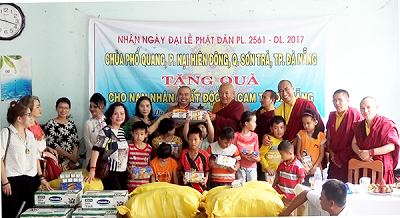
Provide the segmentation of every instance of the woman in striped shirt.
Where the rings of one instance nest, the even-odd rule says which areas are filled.
[[[123,128],[121,128],[129,118],[127,109],[123,103],[119,102],[114,102],[108,109],[105,114],[105,121],[107,125],[99,133],[97,141],[92,150],[92,157],[90,163],[90,170],[86,181],[90,181],[94,180],[96,168],[97,159],[105,153],[111,153],[108,158],[111,164],[109,175],[107,178],[102,179],[104,190],[127,190],[127,172],[128,152],[129,148],[125,137]]]

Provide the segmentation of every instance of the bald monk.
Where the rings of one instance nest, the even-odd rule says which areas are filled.
[[[181,86],[178,90],[177,95],[177,99],[178,103],[175,105],[168,107],[167,111],[165,112],[170,112],[174,110],[172,109],[195,109],[194,107],[190,105],[191,97],[192,93],[191,92],[190,87],[186,86]]]
[[[219,92],[218,90],[220,100],[214,104],[212,112],[209,111],[210,119],[213,123],[215,131],[214,137],[214,141],[218,140],[219,132],[222,128],[228,126],[234,129],[235,133],[237,130],[237,124],[241,117],[244,111],[244,107],[242,103],[234,100],[235,92],[232,84],[228,83],[223,83],[219,88]]]
[[[327,124],[327,140],[326,144],[329,155],[330,163],[328,171],[328,179],[337,179],[345,183],[348,181],[348,164],[350,157],[354,155],[352,148],[352,142],[354,135],[352,128],[353,122],[359,121],[363,119],[361,113],[355,108],[349,106],[349,93],[345,90],[339,89],[334,92],[333,97],[333,103],[336,110],[330,113],[329,118]]]
[[[352,142],[352,148],[356,155],[363,161],[382,160],[384,167],[384,173],[383,177],[387,184],[393,184],[395,181],[393,171],[397,165],[399,158],[399,134],[394,122],[388,118],[377,114],[378,105],[375,99],[369,96],[363,98],[360,104],[360,111],[364,119],[353,124],[354,136]]]
[[[177,104],[169,107],[166,111],[166,113],[168,112],[172,112],[174,108],[175,109],[195,109],[194,107],[190,105],[192,95],[190,87],[186,86],[182,86],[178,89],[177,94]],[[175,120],[175,135],[183,139],[185,137],[183,134],[183,130],[185,121],[183,119],[181,120],[177,119],[179,120]],[[186,140],[183,140],[183,144],[182,149],[184,149],[188,148],[188,144]]]
[[[296,98],[294,95],[294,88],[292,84],[289,80],[281,80],[278,85],[278,91],[279,89],[280,98],[284,101],[274,110],[275,116],[282,116],[285,120],[287,124],[287,128],[283,139],[288,140],[292,142],[297,138],[296,136],[299,131],[303,129],[302,118],[302,114],[305,109],[312,109],[316,111],[318,115],[318,120],[322,120],[313,102],[302,98]],[[323,122],[320,126],[320,131],[324,132],[325,128]]]

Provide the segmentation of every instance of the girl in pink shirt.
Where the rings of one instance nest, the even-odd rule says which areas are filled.
[[[235,136],[232,143],[237,146],[241,156],[240,167],[236,174],[236,179],[243,179],[247,181],[257,180],[257,166],[256,162],[260,162],[258,135],[254,131],[256,127],[256,115],[250,111],[246,111],[242,114],[240,122],[241,132],[235,132]]]

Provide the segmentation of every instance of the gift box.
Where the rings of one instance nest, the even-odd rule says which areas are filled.
[[[135,179],[145,179],[150,178],[150,177],[152,173],[153,172],[151,167],[149,166],[145,166],[147,167],[135,167],[131,170],[134,172],[132,172],[134,180]]]
[[[200,183],[204,181],[204,172],[190,171],[192,172],[185,172],[185,179],[190,183]]]
[[[236,159],[228,156],[222,155],[217,155],[216,160],[216,164],[226,167],[234,167],[236,163]]]
[[[82,172],[78,171],[80,172],[62,172],[60,175],[61,183],[60,183],[62,191],[63,190],[83,190],[84,187],[83,178]]]
[[[128,191],[126,190],[105,190],[101,191],[89,191],[85,192],[82,196],[82,209],[106,209],[104,210],[114,209],[118,207],[119,206],[125,205],[128,199]]]
[[[29,208],[23,213],[22,213],[20,217],[29,218],[36,218],[40,217],[45,218],[71,218],[73,210],[73,208]]]
[[[38,207],[75,207],[81,201],[82,195],[82,190],[54,190],[50,191],[44,190],[42,191],[36,191],[34,195],[35,206]]]

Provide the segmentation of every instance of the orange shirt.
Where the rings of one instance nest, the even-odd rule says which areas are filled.
[[[152,168],[155,175],[155,180],[158,182],[164,182],[173,183],[173,172],[177,167],[177,162],[173,159],[170,156],[168,159],[168,163],[164,166],[162,167],[159,162],[157,157],[150,162],[150,165]]]
[[[306,131],[304,130],[300,130],[298,134],[299,139],[300,137],[301,143],[301,155],[305,149],[306,151],[307,149],[308,156],[309,154],[312,158],[313,163],[315,164],[319,157],[320,151],[320,146],[326,142],[325,134],[321,132],[318,134],[318,138],[316,139],[308,137]]]

